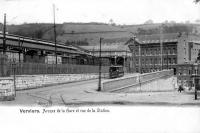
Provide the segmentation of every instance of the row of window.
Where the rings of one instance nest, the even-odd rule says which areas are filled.
[[[195,70],[191,67],[179,67],[178,70],[179,75],[191,75],[195,73]],[[200,74],[200,71],[198,71],[198,74]]]
[[[151,65],[152,64],[161,64],[161,59],[159,58],[149,58],[151,59],[146,58],[148,59],[143,59],[141,60],[141,64]],[[164,58],[163,60],[163,64],[176,64],[177,63],[177,59],[175,58]],[[139,64],[139,59],[136,59],[136,64]]]
[[[160,53],[160,48],[148,48],[146,49],[141,49],[141,55],[148,55],[146,56],[151,55],[159,55]],[[166,54],[170,55],[174,55],[177,54],[177,49],[175,48],[170,48],[166,49],[163,49],[163,54],[168,55]],[[138,49],[135,51],[136,55],[139,55],[139,50]]]

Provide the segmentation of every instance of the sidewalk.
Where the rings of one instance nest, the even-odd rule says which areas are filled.
[[[200,106],[200,93],[198,93],[198,100],[194,100],[194,94],[192,93],[184,92],[180,93],[175,91],[167,92],[151,92],[131,93],[111,93],[86,91],[86,92],[77,96],[78,95],[70,95],[66,94],[62,96],[64,101],[65,105],[105,105],[103,104],[110,105],[167,105],[172,106],[170,105],[176,106],[180,106],[184,105],[189,106],[191,105]]]

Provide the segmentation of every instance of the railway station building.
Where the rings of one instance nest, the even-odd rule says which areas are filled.
[[[22,36],[7,34],[6,35],[6,55],[8,56],[8,60],[12,63],[15,59],[15,62],[27,62],[38,63],[55,64],[56,62],[56,58],[55,53],[57,53],[57,64],[68,64],[66,63],[73,64],[91,64],[92,62],[92,56],[85,50],[77,46],[67,45],[61,43],[57,43],[56,46],[56,50],[55,47],[55,43],[50,41],[35,39]],[[3,35],[4,34],[0,33],[0,53],[3,53]]]
[[[110,65],[108,66],[117,65],[124,66],[124,70],[125,68],[128,72],[129,71],[132,69],[132,52],[131,52],[127,42],[129,42],[130,38],[113,38],[109,39],[103,39],[101,45],[101,53],[102,61],[104,65]],[[92,44],[94,45],[81,46],[81,48],[85,49],[92,55],[96,57],[99,57],[100,49],[100,44]]]

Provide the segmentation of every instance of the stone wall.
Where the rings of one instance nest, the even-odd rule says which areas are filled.
[[[2,100],[11,99],[9,98],[10,96],[13,97],[15,93],[14,92],[14,81],[12,77],[0,77],[0,100]]]
[[[140,84],[136,84],[130,87],[122,89],[116,90],[113,92],[123,92],[127,93],[138,92],[155,92],[170,91],[174,91],[175,89],[175,85],[173,84],[174,80],[174,77],[162,77],[160,78],[159,78],[145,82],[143,82]]]
[[[102,85],[103,91],[116,92],[130,92],[149,91],[164,91],[173,90],[175,89],[174,84],[175,86],[175,82],[172,70],[167,70],[163,71],[144,74],[139,75],[130,77],[125,77],[117,79],[113,79],[109,81],[103,82]]]
[[[46,86],[58,84],[60,84],[72,82],[87,80],[98,78],[98,74],[49,74],[47,75],[24,75],[16,76],[16,90],[32,89],[35,88]]]

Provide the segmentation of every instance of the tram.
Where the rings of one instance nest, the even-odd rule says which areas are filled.
[[[110,66],[109,71],[109,78],[114,78],[123,77],[124,75],[124,71],[123,66]]]

